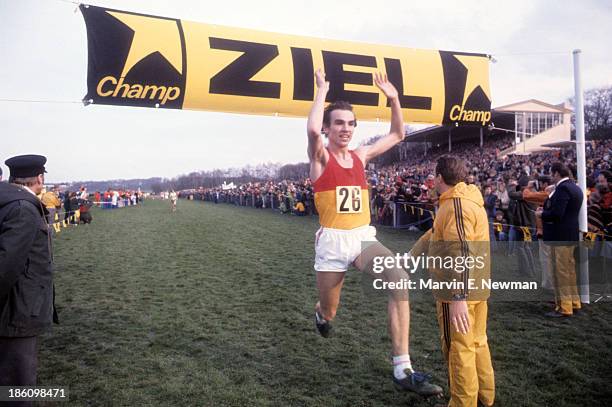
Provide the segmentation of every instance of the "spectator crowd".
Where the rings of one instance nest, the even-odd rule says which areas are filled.
[[[576,152],[574,147],[538,152],[527,155],[504,155],[500,153],[508,144],[506,138],[485,143],[482,147],[472,142],[454,143],[451,154],[460,157],[466,162],[469,171],[465,182],[479,187],[483,195],[488,216],[492,225],[491,237],[497,240],[521,241],[534,240],[542,236],[542,227],[535,215],[537,208],[543,204],[544,196],[552,191],[551,167],[554,162],[559,161],[565,164],[576,178]],[[434,187],[434,177],[435,164],[440,155],[448,154],[447,145],[429,150],[425,156],[421,150],[409,151],[404,160],[381,168],[366,170],[370,188],[372,222],[382,225],[418,228],[424,230],[430,227],[438,197]],[[309,178],[302,179],[245,183],[234,188],[202,188],[179,192],[180,197],[185,198],[260,208],[271,208],[286,214],[305,215],[316,215],[312,183]],[[612,140],[589,141],[586,146],[587,174],[588,231],[601,238],[605,235],[612,240],[612,144]]]
[[[40,196],[41,201],[48,211],[48,222],[50,225],[57,224],[69,225],[67,224],[90,223],[93,219],[89,209],[93,206],[97,206],[104,209],[113,209],[139,205],[144,198],[144,194],[139,191],[119,190],[109,189],[103,192],[97,191],[91,195],[88,191],[86,187],[80,187],[80,189],[71,191],[70,189],[60,190],[59,186],[54,186],[47,190],[44,190]]]

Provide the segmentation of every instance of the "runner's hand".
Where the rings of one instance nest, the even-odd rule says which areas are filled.
[[[388,79],[386,74],[378,73],[374,73],[374,81],[375,85],[379,88],[388,99],[392,100],[398,98],[398,92],[392,83]]]
[[[329,82],[325,80],[325,73],[320,68],[315,71],[315,76],[316,84],[317,88],[321,89],[322,88],[328,89],[329,87]]]

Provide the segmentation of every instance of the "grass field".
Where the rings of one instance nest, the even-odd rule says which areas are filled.
[[[395,391],[390,380],[390,342],[386,330],[385,300],[364,294],[358,272],[348,273],[333,338],[326,340],[314,332],[312,313],[316,299],[315,276],[312,268],[314,233],[318,227],[316,219],[286,216],[270,211],[180,200],[178,213],[170,214],[168,202],[147,201],[144,207],[109,211],[95,210],[93,224],[65,229],[55,240],[56,288],[61,324],[41,340],[39,363],[39,385],[68,386],[71,406],[422,406],[430,405],[416,396]],[[489,339],[496,376],[498,406],[609,406],[612,399],[612,303],[592,305],[572,320],[550,321],[541,317],[548,307],[542,303],[491,303],[489,314]],[[433,301],[420,300],[412,302],[411,353],[416,369],[432,372],[436,382],[446,387],[446,370],[441,351]],[[415,236],[403,231],[379,229],[378,238],[393,250],[407,249]]]

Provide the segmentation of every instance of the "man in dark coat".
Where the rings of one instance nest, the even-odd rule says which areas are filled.
[[[538,210],[537,215],[541,217],[543,229],[543,240],[551,247],[551,258],[553,273],[553,282],[555,290],[555,310],[545,315],[549,317],[565,317],[570,316],[582,307],[578,293],[574,254],[574,250],[579,239],[579,214],[583,201],[583,194],[581,190],[570,178],[570,170],[560,162],[556,162],[551,166],[552,177],[555,184],[555,189],[544,203],[543,209]]]
[[[529,179],[525,174],[519,178],[516,189],[509,188],[509,193],[511,212],[511,220],[512,224],[521,227],[527,227],[530,231],[535,230],[536,222],[535,217],[536,205],[523,199],[523,190],[528,187]],[[519,229],[517,238],[523,241],[535,237],[531,231],[528,239],[523,230]]]
[[[57,322],[53,301],[54,294],[53,287],[51,242],[45,216],[45,208],[37,197],[44,185],[45,157],[34,155],[12,157],[4,163],[10,168],[9,183],[0,183],[0,386],[36,386],[37,352],[37,337],[49,329],[53,320]]]
[[[523,199],[523,192],[529,183],[529,179],[525,173],[519,179],[516,189],[508,188],[508,194],[510,199],[509,208],[511,215],[511,222],[513,230],[513,237],[519,243],[512,243],[511,248],[517,248],[519,273],[523,276],[534,277],[535,263],[535,259],[531,242],[536,238],[536,228],[535,213],[537,206]]]

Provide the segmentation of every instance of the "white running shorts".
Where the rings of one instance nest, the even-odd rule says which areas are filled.
[[[322,272],[346,272],[349,267],[363,251],[362,242],[377,242],[375,226],[365,225],[354,229],[346,230],[321,227],[317,232],[315,236],[315,259],[314,270]]]

